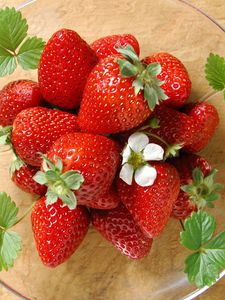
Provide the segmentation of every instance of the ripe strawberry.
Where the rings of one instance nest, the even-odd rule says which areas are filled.
[[[90,134],[80,133],[70,133],[58,139],[47,153],[47,158],[44,157],[43,166],[43,172],[34,177],[40,183],[48,185],[49,189],[46,195],[50,195],[47,199],[51,203],[57,200],[58,197],[72,208],[76,207],[76,201],[80,204],[99,209],[112,208],[118,206],[118,199],[113,193],[109,194],[118,166],[120,159],[120,147],[113,141],[107,137]]]
[[[12,179],[17,186],[24,191],[28,193],[40,195],[44,195],[45,194],[47,190],[46,186],[42,185],[41,185],[35,181],[34,182],[33,176],[37,173],[39,169],[38,168],[26,165],[24,165],[20,167],[19,170],[15,170],[15,171],[12,175]]]
[[[140,229],[138,225],[136,224],[128,210],[121,204],[121,205],[116,208],[112,210],[104,211],[98,211],[96,210],[92,211],[92,222],[95,228],[110,242],[121,252],[125,255],[132,259],[140,259],[146,256],[149,252],[151,248],[152,243],[152,239],[147,237]]]
[[[211,167],[207,160],[200,156],[195,154],[182,154],[180,157],[172,159],[170,162],[175,166],[179,173],[181,181],[181,189],[178,197],[174,204],[171,216],[177,219],[184,219],[188,217],[192,212],[198,210],[198,208],[202,208],[207,205],[207,206],[212,207],[212,202],[219,198],[219,194],[216,193],[223,187],[219,184],[215,184],[213,178],[217,170],[211,168]]]
[[[164,103],[172,107],[181,107],[185,103],[188,98],[190,94],[191,88],[191,82],[187,71],[185,67],[180,60],[168,53],[163,52],[157,53],[147,57],[142,61],[147,64],[156,62],[160,63],[162,68],[162,72],[157,76],[161,81],[165,81],[161,87],[165,92],[168,98]]]
[[[41,158],[39,153],[46,153],[50,148],[54,141],[66,133],[78,131],[77,118],[75,115],[61,111],[40,107],[33,107],[35,108],[30,108],[23,111],[18,114],[13,124],[12,139],[12,143],[15,150],[18,156],[26,163],[33,166],[40,166],[41,162]]]
[[[19,80],[17,81],[11,82],[4,87],[0,92],[0,125],[3,126],[11,125],[19,112],[27,108],[32,107],[39,106],[42,101],[42,97],[39,88],[38,84],[32,81],[28,80]]]
[[[71,109],[79,105],[87,78],[91,70],[97,62],[97,57],[94,52],[84,40],[74,31],[66,29],[62,29],[54,33],[45,47],[41,57],[38,72],[39,83],[41,91],[46,101],[61,108],[67,109]]]
[[[214,135],[215,131],[219,124],[219,116],[217,111],[215,107],[212,105],[208,103],[204,102],[199,102],[201,103],[195,103],[187,105],[184,108],[184,112],[194,119],[194,121],[198,128],[198,129],[195,133],[195,140],[185,149],[191,152],[197,152],[201,150],[207,145],[209,141],[212,137]]]
[[[129,34],[117,34],[119,35],[114,35],[103,37],[95,41],[91,44],[91,47],[95,52],[99,59],[102,59],[108,57],[106,56],[114,55],[118,54],[118,53],[117,49],[120,44],[123,47],[127,46],[128,44],[132,46],[139,57],[140,50],[139,45],[137,40],[133,35]]]
[[[119,47],[118,50],[125,58],[123,60],[122,56],[110,56],[100,61],[91,72],[86,84],[78,117],[78,121],[82,131],[100,134],[118,133],[124,131],[134,128],[144,122],[150,115],[158,101],[168,99],[160,87],[161,83],[155,76],[160,73],[161,69],[160,65],[156,63],[148,66],[140,62],[139,58],[130,45],[127,45],[125,48]]]
[[[49,267],[55,267],[67,260],[75,251],[79,246],[87,233],[90,220],[88,212],[85,207],[79,206],[75,210],[71,210],[67,207],[59,200],[55,203],[51,205],[46,205],[45,197],[41,197],[35,205],[31,215],[32,227],[37,249],[42,262]]]
[[[171,213],[173,205],[179,193],[180,185],[180,181],[179,176],[175,168],[171,165],[167,163],[151,162],[151,166],[155,168],[157,172],[157,176],[153,185],[146,187],[142,187],[134,182],[130,186],[120,179],[118,181],[118,193],[120,198],[144,233],[146,233],[148,237],[153,238],[160,234],[166,225]]]
[[[185,149],[194,142],[196,132],[199,130],[197,125],[195,121],[184,113],[180,112],[168,107],[164,106],[157,107],[152,116],[152,118],[156,118],[159,122],[159,128],[152,129],[152,128],[147,129],[147,131],[157,135],[165,140],[169,145],[175,144],[179,144],[183,145],[183,149]]]

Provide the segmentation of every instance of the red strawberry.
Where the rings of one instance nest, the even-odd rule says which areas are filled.
[[[190,94],[191,88],[191,82],[187,71],[185,67],[180,60],[168,53],[163,52],[157,53],[147,57],[142,61],[147,64],[157,62],[162,66],[162,71],[157,77],[165,83],[160,87],[166,92],[164,93],[169,97],[164,103],[169,106],[176,107],[181,107],[185,103],[188,98]]]
[[[39,83],[41,91],[46,101],[61,108],[71,109],[79,105],[87,78],[92,68],[97,62],[97,57],[94,52],[84,40],[74,31],[66,29],[62,29],[54,33],[45,47],[41,57],[38,72]]]
[[[47,189],[46,186],[38,184],[35,180],[34,182],[33,176],[38,172],[38,168],[26,165],[24,165],[20,167],[19,170],[15,170],[15,171],[12,175],[12,179],[17,186],[24,191],[28,193],[40,195],[44,195],[45,194]]]
[[[30,108],[23,111],[18,114],[13,124],[12,138],[12,142],[15,150],[19,157],[25,162],[33,166],[40,166],[41,160],[39,153],[46,153],[50,148],[55,140],[66,133],[78,131],[77,118],[75,115],[61,111],[40,107],[36,107],[34,108]]]
[[[55,203],[51,205],[46,205],[45,197],[43,197],[37,201],[31,215],[32,227],[37,249],[42,262],[49,267],[55,267],[62,263],[70,257],[80,245],[88,230],[89,222],[89,218],[88,211],[84,207],[80,206],[73,210],[71,210],[65,206],[63,208],[63,203],[59,200]]]
[[[118,54],[118,53],[117,49],[120,44],[123,48],[124,47],[129,44],[130,45],[134,48],[135,52],[139,55],[140,51],[139,45],[137,40],[133,35],[129,34],[117,34],[119,35],[114,35],[103,37],[95,41],[91,44],[91,47],[95,52],[99,59],[102,59],[107,57],[108,56]]]
[[[152,127],[146,130],[157,135],[165,140],[169,145],[176,144],[182,144],[184,149],[185,149],[194,142],[196,132],[199,130],[197,125],[193,119],[186,115],[186,114],[165,106],[160,106],[153,112],[155,113],[151,116],[159,121],[159,128],[152,129]]]
[[[219,116],[217,111],[215,107],[212,105],[208,103],[204,102],[199,102],[201,103],[196,103],[190,104],[184,107],[184,112],[190,116],[191,117],[192,117],[198,129],[195,134],[195,140],[185,149],[191,152],[197,152],[201,150],[207,145],[209,141],[212,137],[214,135],[215,131],[219,124]]]
[[[181,189],[178,197],[174,204],[171,216],[178,219],[184,219],[188,217],[193,211],[197,211],[198,208],[206,206],[212,206],[212,201],[215,201],[220,195],[216,193],[223,187],[219,184],[214,184],[213,178],[216,172],[215,169],[213,171],[206,159],[198,155],[192,154],[183,154],[178,158],[172,159],[170,162],[175,166],[179,173],[181,181]]]
[[[118,204],[118,199],[114,194],[108,194],[114,179],[120,159],[120,148],[116,143],[107,137],[90,134],[80,133],[72,133],[63,136],[56,141],[48,152],[43,164],[43,172],[35,178],[38,182],[48,185],[49,189],[47,195],[50,194],[47,200],[52,203],[59,197],[67,204],[76,207],[76,195],[78,203],[90,207],[103,209],[116,207]],[[46,168],[46,162],[48,166]]]
[[[173,205],[179,193],[180,185],[180,181],[179,176],[175,168],[171,165],[167,163],[161,163],[151,162],[151,166],[155,168],[157,172],[157,176],[153,185],[146,187],[142,187],[134,182],[130,186],[120,179],[118,181],[118,193],[120,198],[144,233],[151,238],[158,236],[162,231],[167,223],[171,213]]]
[[[120,206],[112,210],[104,211],[100,211],[94,210],[92,213],[92,222],[95,228],[110,242],[120,251],[125,255],[132,259],[140,259],[146,256],[149,252],[151,248],[152,243],[152,239],[145,236],[138,226],[134,221],[128,210],[121,204]]]
[[[125,58],[121,56],[110,56],[100,61],[91,72],[86,84],[78,117],[78,121],[82,131],[100,134],[105,134],[122,132],[136,127],[144,122],[150,115],[155,106],[159,101],[168,99],[160,87],[161,83],[155,76],[160,73],[161,69],[159,64],[146,65],[140,62],[139,58],[130,45],[127,45],[125,49],[120,47],[117,49]]]
[[[28,80],[19,80],[17,81],[11,82],[4,87],[0,92],[0,125],[3,126],[11,125],[19,112],[27,108],[32,107],[38,106],[41,104],[42,98],[39,88],[38,84],[32,81]]]

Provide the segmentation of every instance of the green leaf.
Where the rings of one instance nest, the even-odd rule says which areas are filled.
[[[155,117],[151,119],[149,123],[150,128],[155,129],[160,128],[160,123],[159,119],[158,119]]]
[[[185,247],[191,250],[198,250],[201,246],[203,244],[209,241],[211,238],[214,232],[216,227],[216,223],[214,217],[210,216],[207,212],[202,212],[204,211],[200,210],[197,213],[193,212],[190,217],[185,220],[184,226],[185,230],[181,233],[181,244]]]
[[[225,231],[224,231],[220,233],[209,242],[205,247],[205,252],[208,256],[210,260],[216,264],[218,268],[225,268]]]
[[[165,154],[164,159],[165,160],[170,157],[175,157],[179,156],[179,152],[181,148],[182,149],[183,148],[183,144],[171,144],[173,145],[169,145],[167,146]]]
[[[0,126],[0,144],[5,145],[10,145],[11,147],[11,140],[12,126],[8,126],[4,127]]]
[[[144,87],[144,98],[147,100],[149,108],[152,110],[153,110],[158,102],[158,98],[157,93],[154,89],[147,84]]]
[[[61,178],[66,184],[69,189],[74,190],[78,190],[81,186],[84,181],[84,177],[77,171],[72,170],[67,172],[63,174],[62,174]]]
[[[14,173],[20,169],[21,167],[25,165],[25,163],[18,157],[14,151],[13,152],[13,159],[10,165],[10,169],[9,167],[11,177],[12,177]]]
[[[201,184],[203,181],[203,174],[200,168],[196,168],[194,169],[193,169],[192,173],[192,177],[196,185]]]
[[[28,38],[22,45],[19,50],[17,58],[18,59],[18,63],[21,65],[24,70],[33,69],[37,69],[40,59],[42,53],[45,45],[45,43],[41,38],[33,37],[32,38]]]
[[[63,206],[67,205],[70,210],[71,208],[71,210],[76,208],[77,204],[77,200],[75,194],[71,191],[69,191],[68,194],[61,196],[60,198],[63,202],[65,205]]]
[[[144,85],[143,81],[137,78],[133,81],[132,86],[134,87],[135,91],[135,95],[137,95],[142,89],[143,91]]]
[[[11,231],[0,232],[1,237],[0,240],[0,272],[3,268],[7,271],[10,267],[13,267],[15,259],[17,258],[18,254],[21,249],[21,239],[19,235],[15,232]]]
[[[47,183],[46,174],[43,172],[39,171],[33,176],[33,180],[42,185],[48,184]]]
[[[15,10],[15,8],[10,8],[6,7],[8,8],[2,9],[0,11],[0,46],[11,51],[15,51],[27,35],[28,26],[27,23],[26,19],[22,18],[21,12]]]
[[[147,66],[147,72],[150,73],[148,74],[152,76],[156,76],[158,75],[162,72],[162,68],[160,64],[161,63],[159,63],[155,62],[157,63],[152,63]]]
[[[15,71],[16,67],[16,58],[10,53],[6,50],[0,47],[0,77],[4,77],[4,76],[12,74]]]
[[[17,219],[18,209],[16,206],[15,202],[13,202],[9,196],[4,192],[0,192],[0,226],[6,229],[10,228],[12,226],[16,223]]]
[[[47,182],[55,182],[59,180],[60,180],[60,176],[53,170],[47,170],[49,171],[45,172],[45,177],[47,180]]]
[[[50,205],[57,202],[58,198],[58,195],[56,194],[52,191],[48,189],[47,193],[46,194],[46,205]]]
[[[205,286],[209,286],[214,283],[219,276],[219,271],[216,265],[208,259],[208,255],[205,253],[195,253],[189,256],[188,256],[186,260],[185,261],[185,268],[184,272],[188,274],[188,278],[190,282],[195,282],[195,283],[199,289]]]
[[[207,58],[207,62],[205,67],[205,71],[206,79],[208,80],[209,84],[214,90],[219,91],[223,90],[225,87],[225,61],[223,57],[221,57],[218,55],[210,53],[209,57]]]
[[[130,61],[136,63],[134,62],[139,62],[139,58],[134,49],[131,45],[127,44],[125,48],[124,48],[120,45],[118,46],[117,51],[121,54],[127,59]]]
[[[118,59],[117,61],[120,67],[120,72],[122,76],[126,78],[133,77],[136,75],[137,75],[138,71],[137,67],[136,67],[128,61],[126,60]]]

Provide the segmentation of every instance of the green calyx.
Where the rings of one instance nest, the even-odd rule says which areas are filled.
[[[198,208],[199,209],[203,208],[206,206],[211,208],[215,207],[213,203],[214,201],[219,199],[221,189],[223,189],[223,185],[218,183],[214,183],[214,177],[217,172],[216,168],[215,170],[214,168],[205,178],[202,172],[199,168],[195,168],[192,173],[192,177],[193,181],[192,184],[182,186],[181,189],[188,194],[192,202],[196,204]]]
[[[126,45],[126,47],[118,46],[117,52],[123,55],[124,59],[118,59],[118,63],[120,67],[120,72],[122,76],[127,78],[134,77],[133,85],[136,95],[141,91],[143,91],[145,100],[146,100],[150,109],[153,110],[157,104],[164,100],[169,99],[168,98],[161,86],[164,82],[159,80],[157,77],[162,71],[161,65],[158,63],[152,63],[148,65],[144,63],[142,63],[131,45]]]
[[[13,158],[9,168],[10,173],[11,177],[12,177],[14,173],[20,169],[21,167],[25,165],[25,164],[17,155],[14,150],[15,149],[11,149],[13,150]]]
[[[146,161],[145,161],[142,153],[141,152],[137,153],[132,150],[131,151],[131,152],[130,156],[128,160],[128,164],[132,165],[134,169],[135,170],[146,164]]]
[[[171,145],[167,145],[167,148],[166,148],[164,160],[168,159],[166,158],[174,157],[178,157],[179,155],[180,148],[181,150],[183,146],[182,144],[173,144]]]
[[[48,205],[57,202],[58,198],[62,200],[63,203],[69,207],[69,209],[75,209],[77,204],[77,200],[74,191],[78,190],[81,186],[84,180],[83,176],[81,175],[79,171],[75,170],[71,170],[63,173],[63,164],[61,159],[59,157],[56,164],[53,164],[46,156],[42,155],[43,161],[43,168],[44,172],[38,171],[33,178],[37,182],[42,185],[46,185],[48,188],[46,195],[46,204]]]
[[[3,145],[9,145],[11,148],[11,135],[13,127],[11,126],[7,126],[5,127],[0,127],[0,144]]]

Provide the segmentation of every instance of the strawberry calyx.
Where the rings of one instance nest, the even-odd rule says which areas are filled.
[[[187,185],[182,185],[181,190],[185,192],[189,195],[190,199],[198,208],[199,209],[201,209],[207,206],[208,207],[213,208],[214,206],[213,202],[219,199],[221,189],[223,189],[223,185],[218,183],[214,183],[214,177],[217,172],[216,168],[212,170],[205,178],[202,172],[199,168],[195,168],[192,172],[192,183]]]
[[[123,59],[119,58],[117,61],[119,65],[121,75],[126,78],[135,77],[135,78],[132,84],[135,91],[136,96],[140,91],[144,91],[144,97],[148,104],[151,111],[162,101],[168,99],[168,97],[164,92],[164,91],[160,86],[165,82],[158,79],[157,77],[162,71],[160,63],[156,63],[146,64],[140,61],[138,56],[132,46],[128,44],[123,48],[120,44],[117,50],[123,57]]]
[[[84,180],[83,176],[82,176],[78,170],[70,170],[63,173],[63,163],[61,159],[57,158],[56,164],[52,163],[47,157],[40,153],[43,159],[43,171],[38,171],[33,178],[36,182],[42,185],[46,185],[48,188],[46,195],[46,205],[55,203],[59,199],[61,199],[65,206],[66,204],[70,210],[75,209],[77,205],[77,200],[74,191],[78,190],[81,186]]]
[[[21,167],[25,165],[25,162],[24,164],[23,160],[20,159],[15,152],[13,148],[12,151],[13,149],[13,158],[9,168],[10,173],[11,177],[12,177],[14,173],[20,169]]]

